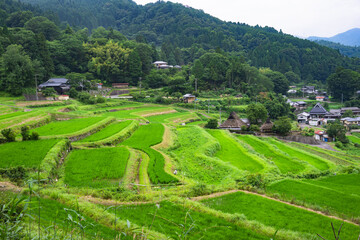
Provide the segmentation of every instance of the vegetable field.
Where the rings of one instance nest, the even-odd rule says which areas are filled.
[[[74,187],[86,187],[99,188],[115,186],[119,185],[119,182],[124,175],[129,155],[129,151],[123,147],[119,147],[115,148],[106,148],[94,149],[78,150],[72,151],[66,160],[65,167],[65,183]]]

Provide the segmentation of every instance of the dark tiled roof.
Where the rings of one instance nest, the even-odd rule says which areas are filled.
[[[319,103],[317,103],[310,112],[310,114],[328,114],[328,111]]]

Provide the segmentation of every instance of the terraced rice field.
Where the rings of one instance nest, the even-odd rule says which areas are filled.
[[[296,199],[297,201],[305,203],[311,206],[315,206],[319,207],[323,210],[348,218],[356,218],[360,217],[360,197],[359,190],[360,174],[352,174],[350,175],[342,175],[323,178],[316,180],[292,180],[288,179],[274,183],[267,187],[267,192],[280,194],[283,198],[291,200],[292,199]]]
[[[241,227],[217,217],[204,213],[193,211],[184,207],[167,201],[162,201],[157,206],[154,204],[150,204],[127,206],[119,206],[118,210],[120,219],[127,220],[136,224],[150,228],[174,239],[178,239],[178,234],[182,236],[186,236],[186,239],[264,239],[268,239],[268,238],[248,229]]]
[[[179,145],[176,149],[172,150],[170,154],[176,159],[176,163],[179,168],[180,174],[182,175],[203,183],[217,183],[231,181],[232,178],[240,173],[237,168],[228,163],[226,163],[217,158],[212,157],[220,148],[220,144],[205,130],[196,126],[177,127],[177,133]]]
[[[19,142],[15,142],[0,144],[0,168],[7,168],[12,167],[23,166],[26,168],[37,168],[45,157],[48,152],[59,140],[53,139],[49,140],[27,141]]]
[[[17,112],[9,113],[1,115],[0,116],[0,121],[7,120],[10,118],[11,118],[27,114],[30,112],[25,112],[19,111]]]
[[[277,148],[286,153],[290,156],[294,158],[296,158],[301,161],[304,161],[310,164],[320,170],[326,170],[330,168],[330,166],[329,162],[324,159],[321,158],[314,155],[309,154],[303,151],[298,150],[278,141],[277,141],[273,139],[267,139],[270,143],[276,146]]]
[[[298,173],[304,170],[305,168],[303,165],[289,157],[281,153],[275,149],[269,144],[263,141],[252,136],[246,135],[238,135],[237,137],[244,142],[248,144],[257,152],[265,156],[266,158],[275,163],[275,164],[279,169],[282,173]]]
[[[119,132],[129,125],[132,121],[130,119],[129,121],[115,122],[106,127],[100,131],[85,138],[77,142],[94,142],[108,138]]]
[[[150,159],[147,171],[150,179],[152,183],[164,183],[177,182],[178,180],[170,174],[166,173],[164,169],[165,165],[165,160],[161,153],[160,153],[150,147],[162,142],[164,131],[164,125],[157,123],[153,123],[155,124],[143,125],[128,139],[121,144],[146,152]]]
[[[322,215],[272,200],[256,195],[240,192],[230,194],[215,198],[213,198],[202,201],[205,205],[217,210],[227,213],[234,214],[245,214],[246,219],[256,221],[279,230],[289,230],[297,233],[305,239],[317,239],[316,234],[319,234],[327,239],[331,239],[333,236],[331,230],[331,223],[333,223],[335,228],[338,229],[342,223],[342,221],[333,219]],[[343,239],[356,239],[359,235],[359,228],[356,226],[348,223],[344,223],[341,233]],[[289,238],[291,238],[291,233],[288,233]]]
[[[219,130],[207,130],[211,135],[218,140],[221,146],[220,150],[216,152],[215,156],[224,161],[230,163],[241,170],[246,170],[250,172],[258,172],[264,169],[264,162],[260,162],[258,157],[256,160],[255,157],[250,155],[247,150],[243,147],[230,136],[223,131]]]
[[[350,141],[354,143],[360,144],[360,138],[355,135],[351,136],[347,136]]]
[[[117,147],[115,148],[103,148],[97,149],[75,150],[70,153],[66,160],[65,167],[65,183],[74,187],[89,187],[98,188],[115,186],[119,185],[119,182],[124,175],[130,152],[125,147]]]
[[[138,108],[127,110],[123,110],[112,112],[107,112],[102,115],[105,116],[112,116],[119,119],[143,119],[142,115],[151,114],[155,114],[168,111],[173,110],[172,108],[164,107],[141,107],[143,108]]]
[[[38,132],[40,136],[46,136],[59,135],[73,133],[83,129],[99,122],[105,119],[104,117],[94,117],[90,118],[83,118],[73,119],[65,121],[55,121],[51,122],[48,124],[33,130],[34,131]]]
[[[165,114],[150,116],[151,117],[146,117],[147,120],[152,123],[163,123],[167,122],[168,119],[180,117],[188,115],[192,115],[188,112],[176,112],[172,113]]]

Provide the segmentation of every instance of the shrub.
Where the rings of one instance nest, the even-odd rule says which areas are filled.
[[[5,169],[0,169],[0,174],[1,176],[9,178],[11,181],[16,182],[20,182],[20,181],[25,179],[27,175],[26,174],[26,170],[21,166],[17,167],[16,167]]]
[[[205,195],[210,193],[210,191],[207,187],[207,185],[203,184],[198,184],[194,186],[191,189],[191,195],[194,196],[198,196]]]
[[[241,127],[241,131],[243,131],[244,132],[248,130],[248,127],[244,125],[242,126]]]
[[[255,132],[259,132],[260,130],[259,126],[257,125],[251,125],[249,129],[251,131]]]
[[[344,147],[342,143],[343,142],[339,142],[339,141],[335,143],[335,146],[338,148],[342,149]]]
[[[48,97],[56,95],[56,90],[55,92],[54,88],[47,88],[43,90],[42,93],[45,97]]]
[[[209,119],[206,125],[205,124],[205,128],[214,129],[216,129],[218,126],[217,119]]]
[[[30,140],[39,140],[39,134],[37,132],[33,131],[30,136]]]
[[[16,136],[13,130],[9,128],[10,129],[3,129],[1,132],[1,134],[5,137],[7,142],[14,142],[16,137]]]
[[[23,126],[22,128],[21,126],[21,130],[22,140],[25,141],[30,140],[30,138],[29,127],[27,126]]]
[[[79,93],[75,88],[71,88],[69,92],[69,96],[72,98],[77,98],[79,94]]]
[[[266,185],[266,183],[263,177],[264,176],[258,173],[255,174],[251,174],[247,176],[247,183],[252,186],[258,188],[264,188]]]
[[[96,102],[99,103],[105,103],[106,101],[106,99],[104,97],[100,96],[99,98],[98,96]]]

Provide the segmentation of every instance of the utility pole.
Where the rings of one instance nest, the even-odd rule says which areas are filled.
[[[342,98],[341,102],[343,105],[343,92],[342,94]]]
[[[36,90],[35,88],[36,92],[36,101],[38,101],[38,92],[37,79],[38,74],[35,74],[35,84]]]
[[[208,115],[209,113],[209,99],[208,101]]]
[[[81,79],[82,83],[81,88],[82,86],[82,93],[83,91],[84,83],[84,79]]]
[[[220,108],[220,126],[221,124],[221,106]]]
[[[197,92],[197,78],[195,78],[195,92]]]
[[[140,89],[140,93],[141,95],[141,90],[142,84],[141,79],[142,81],[142,77],[139,77],[139,83]]]

